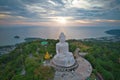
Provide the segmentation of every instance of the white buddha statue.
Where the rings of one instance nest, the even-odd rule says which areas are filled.
[[[69,51],[68,43],[66,42],[65,41],[65,37],[64,33],[61,33],[59,37],[60,43],[59,41],[56,45],[56,53],[58,53],[54,56],[53,60],[53,63],[59,66],[67,67],[72,66],[75,62],[75,60],[72,53],[70,52]]]

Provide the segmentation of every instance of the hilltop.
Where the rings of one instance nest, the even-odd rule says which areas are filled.
[[[0,56],[0,80],[38,80],[53,80],[55,70],[51,67],[46,67],[43,65],[44,59],[45,61],[44,57],[47,50],[52,57],[51,58],[56,54],[55,49],[55,44],[59,41],[57,40],[48,39],[46,40],[37,40],[29,42],[27,42],[16,45],[16,48],[8,54],[4,54]],[[92,64],[93,68],[93,71],[90,77],[91,80],[95,80],[94,79],[99,77],[100,74],[105,80],[119,80],[120,72],[120,68],[119,70],[120,64],[120,56],[119,52],[120,52],[119,48],[120,46],[120,42],[109,42],[95,41],[91,41],[73,40],[69,40],[66,42],[68,42],[70,47],[70,51],[74,53],[74,52],[76,48],[80,48],[80,51],[83,52],[88,52],[88,54],[84,57]],[[43,45],[40,43],[44,41],[47,41],[48,43],[47,45]]]

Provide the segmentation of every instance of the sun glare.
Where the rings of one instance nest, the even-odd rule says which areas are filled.
[[[67,21],[67,19],[63,17],[59,17],[55,20],[58,22],[62,24],[65,24]]]

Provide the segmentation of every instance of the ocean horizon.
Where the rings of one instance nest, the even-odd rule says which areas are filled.
[[[20,43],[26,41],[23,39],[28,38],[36,38],[51,39],[58,39],[60,33],[63,32],[64,32],[65,36],[66,34],[66,39],[80,39],[91,38],[104,37],[111,36],[113,35],[106,34],[105,31],[113,29],[120,29],[120,27],[46,27],[30,26],[23,26],[25,27],[21,26],[15,27],[16,26],[12,27],[4,27],[0,26],[0,46],[13,45],[17,43]],[[14,38],[15,36],[19,36],[21,38],[16,39],[18,38]]]

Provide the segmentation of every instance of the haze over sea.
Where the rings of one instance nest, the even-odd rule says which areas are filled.
[[[120,27],[43,27],[39,26],[41,27],[35,26],[23,26],[15,27],[17,26],[13,27],[4,27],[6,26],[2,27],[1,25],[0,30],[0,46],[11,45],[13,45],[17,43],[24,42],[24,39],[27,38],[36,38],[51,39],[58,39],[59,34],[62,32],[64,32],[66,36],[67,39],[77,39],[92,38],[101,37],[110,36],[112,36],[103,32],[111,29],[120,29]],[[20,36],[20,38],[18,39],[14,38],[14,36]]]

